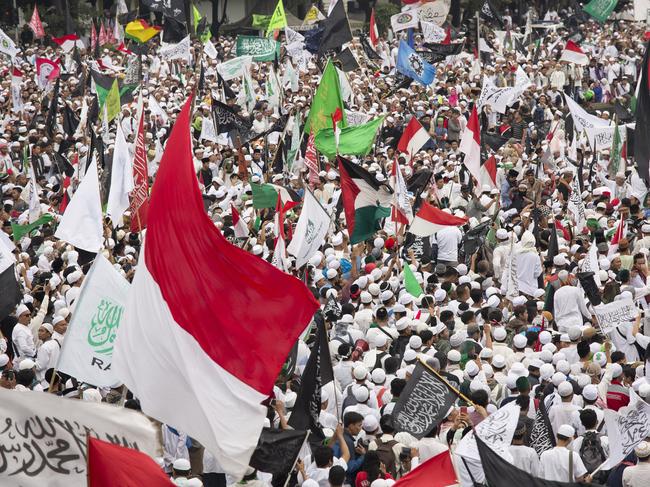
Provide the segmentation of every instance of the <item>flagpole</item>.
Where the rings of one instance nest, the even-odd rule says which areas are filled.
[[[419,360],[421,364],[431,372],[439,379],[453,392],[460,398],[469,404],[475,406],[473,402],[452,385],[433,368],[423,359],[420,356]]]
[[[293,472],[300,457],[300,452],[296,457],[288,474],[284,484],[283,487],[287,487],[292,473]],[[299,452],[303,449],[311,433],[309,429],[308,431],[307,429],[306,434]]]

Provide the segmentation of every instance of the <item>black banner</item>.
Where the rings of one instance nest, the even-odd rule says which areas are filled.
[[[454,403],[457,397],[455,393],[451,391],[447,385],[426,367],[422,363],[418,362],[412,375],[394,408],[392,415],[397,431],[404,431],[419,439],[425,436],[445,418],[450,408]]]
[[[545,405],[543,400],[540,400],[535,419],[532,429],[529,435],[530,445],[536,451],[539,457],[545,451],[552,449],[555,445],[555,439]]]
[[[298,455],[306,437],[307,432],[300,430],[286,430],[274,429],[265,427],[262,431],[256,448],[248,465],[263,472],[274,474],[285,474],[290,471]]]
[[[424,46],[428,49],[416,51],[423,59],[432,64],[443,61],[447,56],[458,55],[462,52],[464,43],[437,44],[431,43],[425,43]]]

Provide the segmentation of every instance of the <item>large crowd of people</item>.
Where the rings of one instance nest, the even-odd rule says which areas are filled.
[[[341,204],[341,179],[336,163],[321,156],[316,180],[304,160],[304,142],[294,161],[278,166],[276,153],[305,122],[325,63],[315,55],[296,63],[283,49],[280,60],[251,63],[252,104],[243,77],[220,83],[217,66],[234,57],[235,36],[223,33],[212,39],[218,55],[208,57],[200,40],[193,40],[190,62],[161,60],[156,38],[143,58],[141,85],[108,128],[89,112],[97,91],[88,74],[91,68],[122,79],[136,56],[104,45],[95,60],[90,48],[64,52],[58,44],[25,38],[15,59],[0,55],[0,177],[2,194],[0,243],[13,254],[22,300],[2,318],[0,340],[0,387],[49,394],[139,408],[138,399],[120,389],[101,389],[55,371],[60,350],[93,256],[53,236],[65,201],[73,195],[91,158],[98,158],[101,190],[107,192],[118,123],[134,155],[138,126],[137,99],[144,99],[144,127],[149,180],[152,185],[172,126],[190,92],[197,93],[192,125],[194,160],[207,214],[229,240],[262,259],[274,262],[274,210],[255,208],[251,184],[270,183],[285,187],[302,199],[308,189],[334,217],[321,249],[299,270],[290,255],[288,272],[303,280],[320,302],[328,329],[334,380],[322,388],[319,422],[326,441],[301,452],[291,481],[306,487],[387,487],[438,453],[455,450],[462,437],[500,408],[515,401],[521,413],[509,450],[511,463],[541,479],[630,487],[649,486],[650,438],[637,444],[622,462],[600,471],[612,447],[603,418],[608,410],[624,414],[637,401],[650,402],[650,324],[648,320],[650,228],[647,188],[633,156],[633,110],[646,44],[646,23],[627,20],[620,11],[603,24],[588,19],[579,26],[579,45],[590,61],[584,65],[559,60],[573,29],[566,21],[577,12],[550,9],[516,25],[505,11],[506,38],[487,31],[479,60],[467,50],[438,62],[435,81],[430,86],[403,82],[396,70],[400,34],[384,33],[376,49],[380,59],[369,59],[357,31],[349,45],[360,67],[340,74],[345,110],[371,118],[386,115],[369,155],[349,157],[381,182],[388,181],[396,163],[408,184],[410,205],[426,202],[467,221],[466,225],[445,227],[428,237],[417,237],[388,217],[370,239],[352,246]],[[420,440],[397,430],[391,413],[421,358],[426,358],[461,395],[440,424]],[[159,462],[179,485],[226,485],[241,479],[229,479],[207,450],[173,425],[161,425],[164,454]],[[486,103],[478,109],[485,160],[492,157],[496,165],[495,183],[481,186],[465,168],[460,143],[486,79],[499,88],[514,87],[523,71],[531,84],[502,114]],[[132,231],[128,209],[120,226],[106,218],[102,253],[128,281],[135,274],[144,233]],[[287,428],[313,340],[299,340],[296,369],[277,383],[267,426]],[[217,99],[251,122],[253,134],[265,134],[242,145],[228,133],[202,139],[213,101]],[[597,145],[575,129],[567,99],[612,125],[620,124],[623,150]],[[49,118],[53,86],[39,86],[35,58],[61,59],[56,116]],[[539,408],[545,406],[556,446],[539,455],[531,445],[531,431]],[[426,130],[431,138],[412,158],[396,149],[413,116]],[[634,303],[633,312],[614,326],[599,321],[597,307],[624,300]],[[452,454],[460,486],[484,481],[483,473]],[[272,475],[251,468],[242,482],[248,485],[270,485]],[[15,228],[34,221],[32,212],[53,217],[16,239]],[[423,293],[416,296],[406,288],[404,265],[409,267]],[[236,238],[232,207],[248,227],[248,237]],[[301,213],[300,204],[285,214],[289,237]],[[20,69],[19,108],[12,93],[12,70]],[[270,76],[278,76],[282,96],[269,100]],[[583,202],[584,231],[579,228],[573,205],[576,197]],[[81,119],[73,134],[66,130],[70,112]],[[421,32],[414,32],[415,48],[426,50]]]

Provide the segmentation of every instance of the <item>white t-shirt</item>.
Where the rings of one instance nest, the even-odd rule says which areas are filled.
[[[558,446],[541,454],[540,462],[541,466],[540,471],[540,476],[547,480],[551,480],[565,482],[569,482],[569,464],[570,450],[561,446]],[[573,477],[572,481],[576,480],[586,474],[587,471],[579,455],[573,452]]]
[[[458,261],[458,247],[462,240],[462,232],[457,227],[453,226],[452,227],[446,228],[437,232],[434,238],[434,242],[436,242],[438,246],[438,260],[443,261]]]

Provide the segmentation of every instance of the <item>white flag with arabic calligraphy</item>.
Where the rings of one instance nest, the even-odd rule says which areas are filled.
[[[57,369],[82,381],[101,387],[116,387],[122,382],[113,373],[111,366],[114,343],[122,317],[130,285],[100,252],[96,258],[86,277],[76,304],[72,320],[65,335],[58,364]]]

